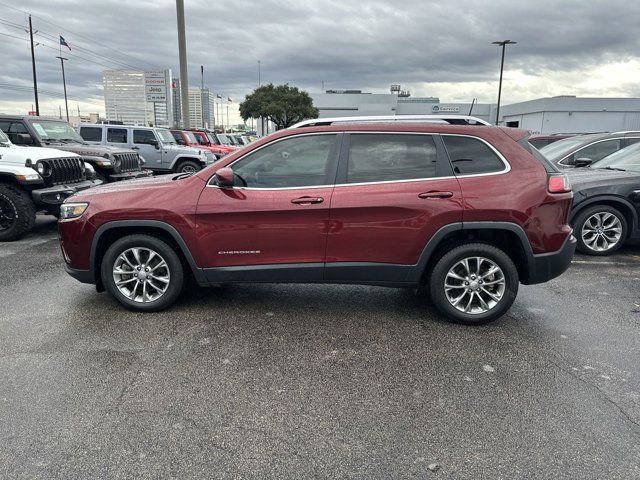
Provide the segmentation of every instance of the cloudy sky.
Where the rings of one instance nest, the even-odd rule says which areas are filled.
[[[469,101],[476,96],[480,102],[496,102],[500,50],[490,42],[510,38],[519,42],[507,50],[503,99],[507,103],[552,95],[571,94],[582,96],[640,96],[640,37],[638,33],[640,2],[609,0],[548,1],[492,0],[374,0],[362,1],[328,0],[295,0],[225,1],[185,0],[190,83],[199,84],[199,65],[205,66],[205,84],[224,95],[239,100],[257,85],[257,61],[262,63],[262,82],[289,83],[312,92],[320,92],[323,82],[326,89],[354,88],[377,93],[387,92],[390,84],[399,83],[414,96],[439,96],[443,102]],[[57,113],[62,95],[57,37],[62,34],[72,47],[66,67],[71,110],[104,111],[100,73],[106,68],[171,68],[178,73],[177,35],[174,0],[46,0],[0,0],[0,113],[26,112],[32,108],[31,71],[26,12],[32,13],[37,42],[36,53],[42,112],[48,114]]]

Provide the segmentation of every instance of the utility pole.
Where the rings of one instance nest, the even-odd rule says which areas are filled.
[[[179,49],[180,74],[183,128],[190,129],[189,101],[188,82],[188,70],[187,65],[186,42],[184,7],[184,0],[176,0],[178,37]]]
[[[69,114],[67,96],[66,82],[64,65],[64,61],[69,59],[60,56],[55,57],[59,58],[61,62],[62,74],[64,93],[65,101],[66,117],[68,123],[69,121]]]
[[[258,60],[258,87],[262,86],[261,85],[261,62],[262,61]]]
[[[202,64],[200,68],[201,74],[201,106],[202,128],[205,128],[205,120],[204,89],[204,68]]]
[[[517,42],[510,40],[506,40],[502,41],[496,41],[491,43],[502,47],[501,61],[499,82],[499,86],[497,106],[496,112],[495,125],[498,125],[500,108],[501,96],[502,85],[504,64],[505,53],[505,49],[506,45],[516,44]]]
[[[37,116],[39,116],[39,107],[38,92],[37,83],[36,68],[34,47],[32,22],[31,15],[29,15],[29,29],[30,37],[31,53],[32,63],[33,81],[34,87],[35,107],[35,111]]]

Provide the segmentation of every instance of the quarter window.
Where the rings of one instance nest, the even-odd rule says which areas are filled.
[[[499,172],[505,169],[504,163],[492,149],[482,141],[475,138],[460,136],[445,136],[443,138],[449,157],[456,175],[466,175],[481,174]]]
[[[96,127],[80,127],[80,134],[84,140],[88,141],[92,141],[99,142],[102,140],[102,128]]]
[[[234,185],[239,186],[258,188],[278,188],[316,186],[332,183],[329,177],[330,159],[336,140],[336,134],[312,135],[295,137],[275,142],[243,158],[232,165],[235,176]]]
[[[349,156],[347,172],[347,183],[360,183],[409,180],[434,177],[436,173],[437,153],[433,138],[428,135],[396,134],[350,134]]]
[[[107,128],[107,142],[116,143],[127,143],[127,129],[117,128]]]

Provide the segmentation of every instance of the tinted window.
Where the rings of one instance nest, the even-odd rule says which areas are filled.
[[[459,136],[442,136],[449,155],[454,171],[458,175],[464,175],[479,174],[503,171],[505,167],[503,162],[491,148],[481,140],[469,137]]]
[[[299,187],[321,185],[332,183],[328,178],[329,157],[337,135],[326,135],[300,136],[276,142],[250,154],[232,165],[233,170],[236,175],[235,185],[259,188],[270,188]]]
[[[539,149],[551,143],[549,140],[545,139],[530,139],[529,142],[532,145],[536,148]]]
[[[119,128],[107,128],[107,142],[120,143],[127,143],[127,130]]]
[[[9,127],[9,133],[24,134],[30,133],[26,127],[23,123],[17,122],[13,122]]]
[[[93,141],[100,142],[102,139],[102,128],[98,127],[80,127],[80,134],[84,140],[89,141]]]
[[[153,131],[149,130],[133,130],[133,143],[145,144],[149,144],[149,142],[156,139],[155,135],[154,135]]]
[[[182,135],[178,132],[172,132],[172,134],[177,144],[182,145],[184,145],[184,140],[183,142]],[[136,143],[135,141],[134,139],[134,143]]]
[[[433,177],[436,173],[437,152],[433,138],[429,135],[391,134],[350,134],[350,141],[347,179],[347,183],[357,183],[406,180]]]
[[[567,159],[562,161],[563,164],[574,164],[577,159],[586,158],[594,161],[594,162],[603,158],[620,149],[620,139],[613,139],[592,144],[578,151]]]

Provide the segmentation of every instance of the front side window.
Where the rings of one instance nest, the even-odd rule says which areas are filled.
[[[461,136],[442,135],[451,162],[456,175],[470,175],[492,173],[499,172],[505,170],[505,164],[494,151],[484,142],[476,138]]]
[[[107,128],[107,142],[114,143],[127,143],[127,129],[117,128]]]
[[[274,142],[243,158],[232,165],[235,176],[235,186],[258,188],[279,188],[317,186],[332,183],[329,177],[329,160],[336,141],[336,134],[318,135],[299,136]]]
[[[418,179],[434,177],[436,173],[437,153],[433,138],[429,135],[401,134],[350,134],[349,157],[347,171],[347,183],[361,183]]]
[[[613,139],[595,143],[579,150],[571,156],[562,161],[563,164],[575,165],[576,160],[584,158],[591,160],[594,162],[599,160],[619,150],[620,148],[620,139]]]
[[[133,143],[140,144],[149,144],[157,140],[152,130],[141,130],[133,129]]]
[[[91,141],[100,142],[102,139],[102,127],[80,127],[80,133],[81,137],[86,141]]]

